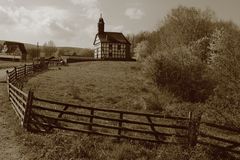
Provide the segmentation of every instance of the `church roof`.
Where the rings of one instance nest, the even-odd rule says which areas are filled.
[[[106,32],[99,34],[100,33],[96,34],[96,36],[94,42],[94,46],[96,43],[96,38],[99,37],[100,42],[103,43],[120,43],[131,44],[123,34],[124,33],[116,32]]]

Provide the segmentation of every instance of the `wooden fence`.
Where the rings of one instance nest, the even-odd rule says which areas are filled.
[[[225,151],[228,151],[232,153],[240,154],[240,129],[238,128],[233,128],[225,126],[213,124],[214,123],[205,122],[201,122],[198,131],[198,135],[197,144],[203,145],[207,146],[221,149]]]
[[[30,115],[28,123],[29,130],[42,131],[50,131],[55,128],[60,129],[66,130],[106,136],[113,137],[117,138],[118,140],[123,139],[140,140],[161,143],[170,143],[172,144],[187,143],[188,139],[188,129],[189,119],[180,117],[172,117],[153,114],[149,114],[136,112],[132,112],[120,110],[107,109],[90,107],[61,103],[38,98],[32,96],[33,103],[30,109],[29,108]]]
[[[92,107],[63,103],[35,97],[33,92],[30,90],[27,95],[18,86],[17,88],[19,80],[32,73],[42,69],[37,65],[24,65],[26,66],[15,68],[11,72],[7,72],[7,83],[9,98],[12,103],[13,108],[17,114],[22,123],[23,127],[32,132],[52,132],[57,129],[84,133],[104,136],[113,137],[119,140],[123,139],[145,141],[166,144],[177,144],[189,146],[204,145],[221,149],[236,154],[240,154],[240,129],[232,128],[201,121],[200,117],[194,117],[191,112],[188,117],[182,117],[166,116],[158,114],[125,111],[123,110],[108,109]]]
[[[33,73],[34,71],[34,65],[32,64],[30,65],[26,65],[18,67],[15,67],[11,72],[7,71],[7,89],[10,101],[11,101],[12,105],[13,108],[19,118],[23,124],[25,112],[26,109],[28,104],[28,94],[27,94],[21,90],[22,86],[21,88],[19,82],[20,81],[28,75]]]

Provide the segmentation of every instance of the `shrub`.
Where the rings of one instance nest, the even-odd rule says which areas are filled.
[[[222,120],[223,122],[228,123],[232,125],[240,127],[239,119],[240,109],[239,105],[240,103],[240,80],[239,82],[240,76],[240,45],[239,47],[240,39],[240,31],[235,25],[231,24],[226,25],[221,29],[216,29],[212,36],[210,48],[211,50],[211,62],[209,65],[211,75],[217,83],[217,87],[214,90],[214,94],[209,101],[209,102],[213,108]]]
[[[159,89],[166,87],[179,98],[180,96],[183,100],[193,102],[202,102],[206,100],[212,91],[213,85],[210,79],[205,75],[206,71],[206,66],[202,64],[202,62],[195,56],[191,54],[190,50],[186,47],[183,47],[174,49],[170,52],[159,52],[153,55],[148,57],[144,63],[144,71],[148,77],[152,79],[154,83],[158,86]]]
[[[136,55],[137,60],[141,60],[140,61],[147,57],[150,53],[149,52],[149,47],[148,49],[149,43],[148,41],[143,41],[139,43],[138,43],[135,49],[134,50],[134,51]]]
[[[147,109],[151,111],[165,112],[169,112],[174,103],[180,102],[179,101],[179,99],[175,97],[175,96],[171,94],[172,93],[166,90],[168,89],[162,89],[160,90],[156,89],[152,89],[148,96],[145,98],[146,108]]]

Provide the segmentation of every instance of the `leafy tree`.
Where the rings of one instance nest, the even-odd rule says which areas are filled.
[[[28,50],[27,48],[28,58],[29,59],[31,60],[40,56],[40,49],[38,48],[29,48]]]
[[[65,54],[65,50],[61,48],[59,48],[58,51],[58,56],[63,56]]]
[[[57,47],[56,47],[54,42],[51,40],[49,41],[45,43],[44,42],[43,48],[44,49],[42,49],[45,54],[46,57],[53,56],[57,51]]]
[[[151,51],[149,49],[149,42],[147,41],[141,41],[141,42],[137,44],[136,48],[134,50],[137,60],[142,60],[151,54]]]
[[[212,38],[210,44],[211,62],[209,66],[211,71],[211,74],[217,83],[217,87],[214,90],[214,95],[210,98],[210,103],[214,108],[220,116],[225,122],[234,124],[236,126],[240,126],[239,120],[239,116],[240,112],[240,106],[239,108],[240,100],[240,68],[240,33],[239,28],[231,23],[226,23],[219,29],[218,27],[212,35]]]
[[[152,32],[148,39],[148,44],[147,42],[143,48],[143,44],[139,43],[138,49],[143,57],[147,57],[144,63],[144,68],[146,75],[155,82],[159,89],[163,88],[167,88],[178,97],[179,97],[186,101],[195,102],[205,102],[211,94],[214,86],[213,80],[208,75],[208,65],[210,57],[209,48],[210,36],[214,29],[213,16],[212,12],[208,10],[202,11],[195,8],[179,7],[172,10],[161,24],[157,31]]]
[[[177,47],[184,46],[188,46],[192,43],[204,37],[209,37],[211,34],[214,28],[212,21],[214,18],[214,14],[209,10],[202,11],[193,7],[189,8],[181,6],[175,9],[174,9],[170,12],[162,23],[159,27],[155,34],[157,34],[156,40],[159,41],[159,45],[157,46],[159,50],[165,50],[170,49]]]
[[[127,37],[126,37],[131,44],[131,57],[136,56],[138,56],[138,53],[136,53],[136,49],[140,43],[146,41],[144,42],[148,41],[148,40],[150,37],[151,33],[146,31],[133,35],[135,34],[128,34]]]

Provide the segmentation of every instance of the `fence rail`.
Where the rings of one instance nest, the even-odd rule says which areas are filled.
[[[232,153],[240,154],[240,129],[223,126],[201,121],[200,117],[196,118],[191,114],[187,117],[166,116],[164,115],[148,113],[136,112],[121,110],[101,108],[92,107],[63,103],[35,97],[33,92],[30,90],[28,94],[22,91],[18,84],[21,79],[35,72],[43,70],[39,64],[33,64],[14,68],[12,71],[7,71],[7,87],[10,101],[12,102],[12,106],[24,127],[29,131],[40,132],[52,132],[56,129],[85,133],[90,135],[92,134],[117,138],[119,140],[124,139],[145,141],[166,144],[178,144],[191,146],[202,145],[219,148]],[[227,132],[227,136],[223,134]]]
[[[30,122],[31,126],[30,130],[37,130],[41,127],[35,125],[40,125],[51,128],[55,128],[67,130],[72,130],[82,132],[86,132],[90,134],[106,134],[112,137],[117,137],[118,139],[127,138],[131,138],[129,133],[133,133],[137,139],[142,140],[154,142],[163,142],[168,137],[188,138],[187,134],[188,130],[188,123],[189,119],[180,117],[168,117],[168,122],[170,118],[173,120],[177,119],[181,119],[185,121],[185,125],[177,125],[175,121],[172,121],[172,124],[163,123],[164,116],[160,115],[125,111],[121,110],[117,110],[97,108],[79,106],[51,101],[37,98],[34,97],[33,100],[35,103],[42,102],[50,104],[50,103],[56,105],[51,108],[44,105],[39,105],[33,104],[31,108],[31,113],[32,117]],[[101,130],[104,129],[110,129],[109,133],[103,133]],[[176,133],[176,130],[185,131],[185,134],[180,134]],[[163,128],[168,128],[169,132],[162,132]],[[81,125],[76,130],[75,125]],[[165,141],[165,143],[173,143],[169,141]],[[149,138],[142,138],[145,136],[149,136]],[[134,127],[130,128],[131,125],[135,125]],[[86,119],[80,119],[84,117]],[[101,121],[105,121],[105,123]]]

